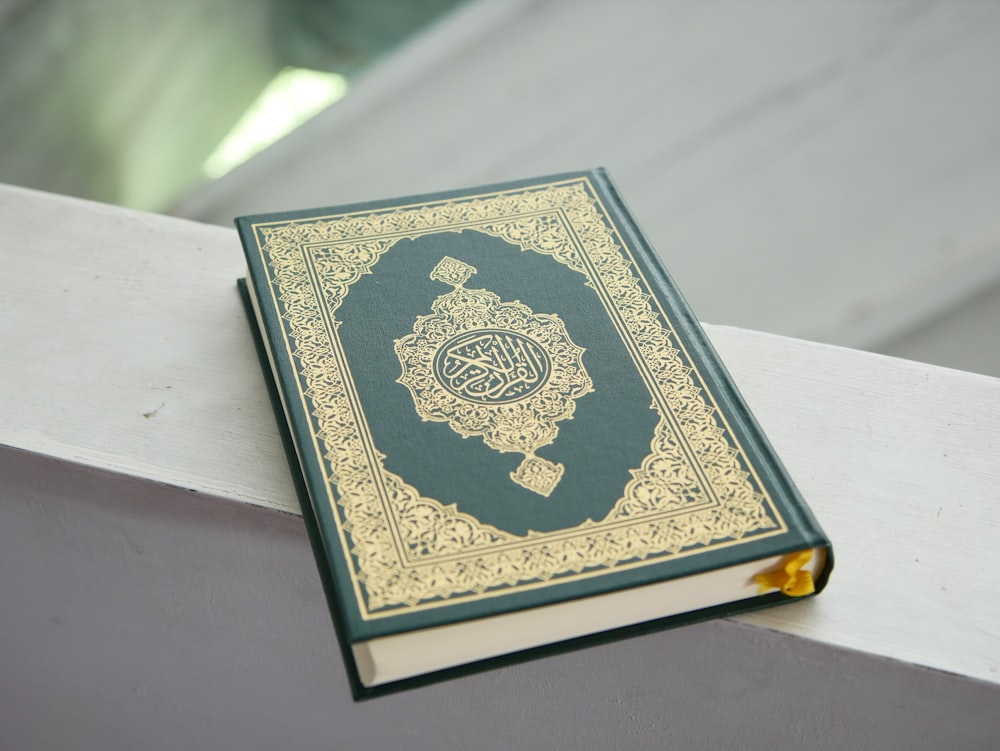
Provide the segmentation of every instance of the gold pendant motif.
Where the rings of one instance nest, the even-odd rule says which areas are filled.
[[[417,412],[424,421],[446,422],[460,436],[480,435],[488,446],[500,452],[520,452],[526,457],[510,476],[514,482],[547,498],[563,476],[564,465],[534,455],[536,450],[553,442],[559,432],[555,422],[572,418],[576,399],[594,389],[582,362],[583,349],[572,342],[561,319],[553,314],[536,314],[519,301],[502,302],[499,296],[485,289],[465,289],[464,284],[476,271],[475,267],[446,256],[432,270],[430,277],[455,287],[432,303],[433,314],[416,318],[413,333],[395,341],[395,350],[403,370],[398,382],[409,388]]]

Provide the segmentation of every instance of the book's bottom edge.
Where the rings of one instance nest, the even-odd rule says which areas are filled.
[[[696,614],[715,607],[727,607],[733,611],[751,607],[767,596],[759,594],[755,576],[779,567],[790,557],[777,555],[685,577],[498,615],[381,637],[352,644],[352,652],[361,683],[368,688],[491,658],[645,623],[668,625],[670,620]],[[803,568],[813,580],[819,579],[826,567],[826,548],[811,548],[809,561]],[[791,599],[779,593],[783,600]]]
[[[791,600],[779,591],[734,603],[726,603],[699,610],[569,639],[505,654],[381,684],[366,686],[362,683],[349,647],[344,652],[346,665],[355,701],[364,701],[485,672],[614,642],[768,608]]]

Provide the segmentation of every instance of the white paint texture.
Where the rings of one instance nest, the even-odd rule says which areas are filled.
[[[247,324],[234,283],[245,267],[236,232],[0,185],[0,223],[10,229],[0,249],[5,270],[0,281],[0,337],[6,355],[0,361],[0,382],[5,404],[0,413],[0,442],[45,454],[213,494],[286,510],[296,507],[271,416],[260,408],[263,383],[256,362],[248,359]],[[256,470],[262,463],[270,468],[263,474]]]
[[[898,359],[734,329],[711,328],[712,338],[763,428],[835,544],[836,565],[829,589],[817,600],[740,618],[746,622],[1000,683],[1000,584],[988,572],[1000,570],[1000,552],[992,535],[1000,533],[1000,380]]]

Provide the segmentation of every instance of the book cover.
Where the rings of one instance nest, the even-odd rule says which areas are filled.
[[[245,217],[236,220],[247,258],[250,297],[302,485],[303,508],[358,697],[386,690],[360,681],[350,646],[478,623],[649,587],[722,570],[740,571],[740,594],[655,617],[557,638],[587,640],[763,606],[822,589],[833,565],[830,545],[747,409],[707,338],[604,172],[595,170],[500,185],[364,204]],[[800,592],[782,571],[803,551],[819,551],[823,559]],[[782,558],[782,565],[755,578],[737,567]],[[543,637],[527,638],[518,650],[547,647]],[[391,688],[431,679],[424,674],[390,682]],[[445,664],[444,675],[476,667]],[[471,661],[508,658],[488,651]]]

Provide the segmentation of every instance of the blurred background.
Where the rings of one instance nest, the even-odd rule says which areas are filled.
[[[605,165],[701,320],[866,349],[1000,377],[1000,1],[965,0],[276,0],[0,0],[0,181],[227,226],[240,214],[362,201]]]

